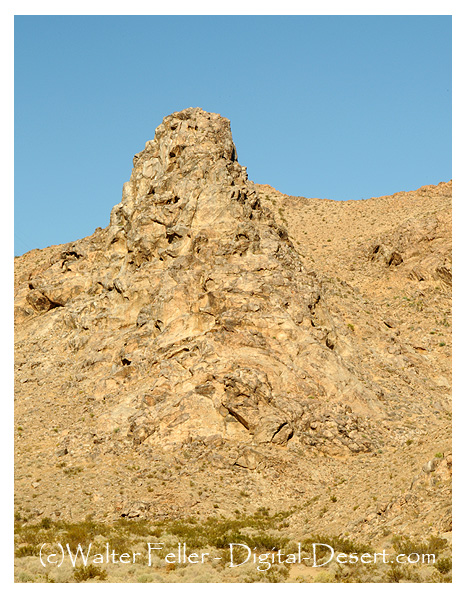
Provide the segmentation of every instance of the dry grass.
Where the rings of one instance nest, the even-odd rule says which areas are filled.
[[[52,521],[46,518],[37,524],[29,524],[17,516],[15,530],[15,579],[19,582],[205,582],[342,582],[349,583],[372,582],[446,582],[450,581],[451,557],[445,554],[433,565],[421,567],[417,565],[348,564],[344,565],[333,562],[317,571],[308,565],[297,573],[290,563],[275,563],[267,569],[251,561],[237,568],[231,568],[230,543],[243,543],[258,554],[268,555],[265,562],[281,548],[284,555],[296,554],[298,545],[277,531],[284,529],[294,512],[281,512],[271,515],[267,509],[262,508],[251,514],[239,514],[233,518],[213,517],[200,521],[195,519],[156,521],[121,519],[113,523],[94,522],[90,519],[79,522]],[[134,551],[141,554],[131,563],[81,563],[79,559],[74,568],[66,560],[62,568],[42,567],[38,557],[40,547],[45,543],[51,547],[58,542],[68,544],[75,554],[79,544],[85,549],[92,542],[91,555],[105,552],[106,543],[118,555]],[[332,546],[335,553],[358,554],[378,552],[370,545],[339,536],[314,535],[300,540],[304,554],[312,554],[314,543]],[[443,539],[432,537],[426,541],[397,537],[392,540],[394,553],[447,553],[447,542]],[[186,543],[188,553],[208,552],[221,558],[200,564],[168,563],[163,557],[170,552],[177,553],[179,543]],[[147,543],[162,543],[164,548],[162,555],[153,553],[153,563],[150,567],[147,562]],[[244,559],[243,548],[234,548],[234,558],[238,564]],[[318,560],[326,557],[324,548],[316,547]]]

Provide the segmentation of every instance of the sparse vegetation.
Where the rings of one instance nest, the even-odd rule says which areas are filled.
[[[91,542],[95,545],[95,552],[104,551],[106,542],[119,555],[131,551],[143,552],[146,542],[163,542],[166,552],[177,552],[177,543],[185,543],[190,552],[209,551],[221,558],[212,565],[206,565],[204,582],[283,582],[289,580],[290,564],[275,565],[268,570],[258,571],[254,564],[233,571],[229,568],[230,558],[230,543],[243,543],[259,552],[272,552],[280,548],[289,553],[297,553],[297,542],[277,532],[287,527],[294,510],[271,514],[268,508],[260,507],[252,514],[242,514],[238,509],[235,518],[213,517],[198,521],[195,517],[179,520],[157,521],[121,519],[113,523],[98,523],[89,518],[81,522],[72,523],[44,518],[37,524],[24,524],[16,517],[15,541],[16,545],[15,555],[19,565],[25,557],[38,556],[41,543],[53,543],[59,540],[63,544],[69,543],[74,552],[79,543],[84,546]],[[186,564],[168,563],[156,557],[157,568],[148,569],[145,558],[139,557],[126,570],[123,564],[105,569],[94,563],[78,563],[58,580],[39,569],[32,571],[17,567],[17,581],[55,582],[116,581],[115,577],[126,571],[125,581],[154,582],[188,582],[190,575]],[[417,582],[421,581],[418,565],[389,565],[362,564],[342,565],[335,563],[323,568],[313,582]],[[317,534],[300,540],[303,552],[313,554],[314,543],[318,562],[328,557],[326,545],[332,547],[336,553],[354,554],[375,553],[378,549],[348,537]],[[396,536],[392,541],[394,551],[398,553],[437,553],[446,550],[447,542],[439,537],[431,537],[427,542]],[[452,565],[450,556],[443,556],[427,567],[432,582],[447,581]],[[241,547],[233,547],[234,559],[244,560]]]
[[[448,544],[446,540],[440,537],[431,536],[427,542],[423,542],[412,539],[410,537],[394,536],[392,541],[392,545],[397,553],[402,554],[409,555],[413,553],[422,554],[439,554]]]

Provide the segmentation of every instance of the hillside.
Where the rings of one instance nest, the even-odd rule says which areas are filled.
[[[15,259],[15,497],[17,519],[26,526],[44,520],[77,522],[87,518],[111,524],[120,518],[161,522],[181,519],[232,518],[236,514],[285,512],[280,525],[293,540],[312,534],[343,535],[378,547],[387,545],[394,535],[451,540],[451,182],[379,198],[347,202],[286,196],[267,185],[253,184],[238,161],[227,118],[191,108],[166,117],[142,152],[134,156],[132,175],[110,217],[109,226],[84,239],[31,252]]]

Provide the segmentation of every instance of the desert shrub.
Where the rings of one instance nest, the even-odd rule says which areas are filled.
[[[281,564],[283,565],[273,567],[268,570],[261,571],[255,570],[247,575],[244,580],[244,582],[249,583],[263,582],[272,583],[280,583],[287,579],[289,575],[289,569],[286,564]]]
[[[314,537],[305,539],[302,543],[303,550],[309,552],[313,552],[313,544],[325,544],[331,546],[336,553],[344,553],[348,554],[352,553],[356,553],[360,554],[369,552],[374,553],[373,549],[368,545],[360,543],[344,537],[317,535]],[[316,553],[317,559],[324,557],[328,554],[326,548],[316,547]]]
[[[392,540],[392,544],[395,550],[400,554],[409,555],[413,553],[422,554],[437,554],[443,550],[447,545],[447,540],[440,537],[431,536],[427,542],[423,542],[419,540],[415,540],[408,537],[395,536]]]
[[[399,583],[400,580],[404,578],[404,573],[401,567],[397,566],[391,565],[385,577],[387,582],[392,583]]]
[[[82,582],[92,578],[96,578],[104,581],[107,577],[107,573],[105,570],[98,567],[93,564],[88,565],[79,567],[75,569],[73,577],[78,582]]]
[[[428,541],[427,548],[427,552],[430,553],[434,553],[439,552],[446,548],[448,544],[447,540],[441,537],[439,537],[431,536]]]
[[[413,582],[419,582],[420,578],[415,570],[411,567],[405,566],[403,567],[392,564],[388,570],[385,577],[385,581],[391,583],[397,583],[403,580],[409,580]]]
[[[452,567],[452,559],[448,557],[444,558],[441,558],[436,561],[434,565],[435,568],[442,574],[446,574],[451,571]]]
[[[149,521],[145,520],[137,519],[120,518],[115,525],[116,529],[120,529],[132,534],[136,535],[140,535],[144,536],[150,534],[151,524]]]
[[[264,550],[271,551],[279,548],[283,546],[289,542],[289,539],[284,537],[279,537],[275,535],[262,533],[264,534],[252,536],[253,546],[256,546],[258,550]]]
[[[30,544],[26,544],[28,545],[23,545],[19,547],[15,550],[15,557],[20,557],[35,556],[39,555],[39,550],[37,546]]]
[[[126,553],[128,550],[128,537],[120,536],[109,536],[107,541],[112,549],[118,554]]]
[[[109,527],[104,523],[99,523],[88,520],[74,523],[62,522],[58,522],[56,526],[61,538],[61,542],[69,545],[71,549],[76,549],[79,544],[83,545],[92,542],[97,535],[108,533]]]
[[[50,529],[52,526],[52,521],[50,518],[46,517],[42,519],[40,523],[40,527],[44,529]]]

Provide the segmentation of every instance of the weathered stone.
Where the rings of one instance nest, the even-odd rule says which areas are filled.
[[[242,467],[250,470],[254,470],[263,463],[265,459],[263,455],[257,451],[251,448],[247,447],[243,450],[242,454],[237,457],[235,464]]]
[[[26,301],[38,312],[46,312],[52,309],[56,305],[40,291],[36,289],[34,289],[28,293],[26,297]]]

